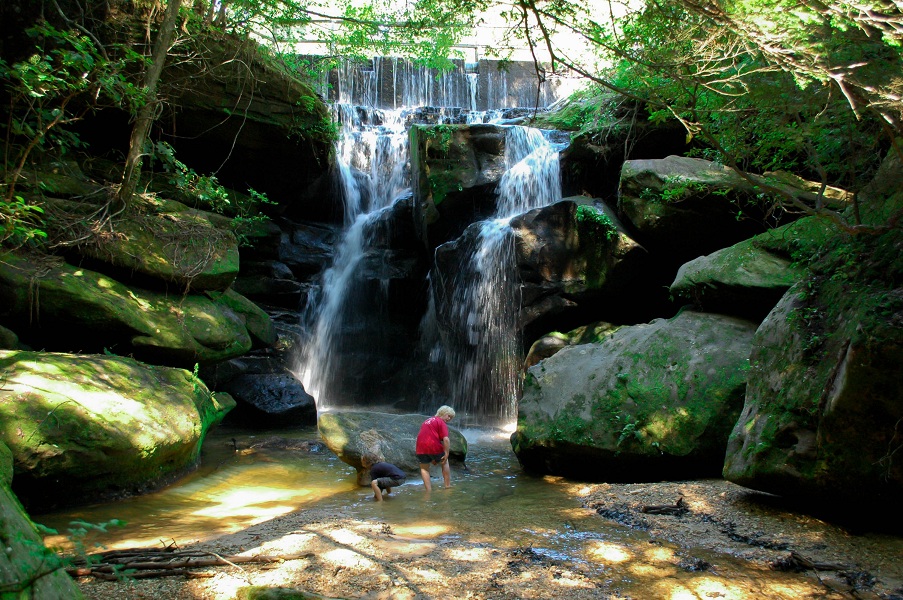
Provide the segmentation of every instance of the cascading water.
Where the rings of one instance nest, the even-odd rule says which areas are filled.
[[[396,248],[375,246],[398,214],[410,222],[410,211],[401,207],[404,200],[411,201],[406,124],[417,114],[444,122],[459,111],[465,96],[469,122],[482,122],[500,115],[500,111],[477,111],[477,77],[465,76],[463,69],[436,83],[434,74],[399,59],[376,59],[355,72],[349,71],[323,96],[337,96],[334,111],[343,131],[335,153],[345,210],[343,235],[330,266],[322,275],[319,290],[309,300],[303,322],[305,335],[295,372],[307,392],[316,399],[318,410],[351,405],[398,405],[430,412],[439,403],[452,402],[463,416],[470,415],[481,423],[508,423],[513,419],[519,388],[522,351],[518,333],[519,282],[515,268],[513,238],[507,221],[513,216],[560,198],[557,154],[537,130],[511,126],[506,137],[507,173],[499,184],[497,218],[480,224],[479,244],[463,266],[453,302],[456,321],[465,331],[450,334],[436,325],[433,299],[429,299],[426,271],[418,281],[423,295],[415,314],[424,315],[418,344],[416,320],[409,331],[399,324],[392,286],[411,285],[411,279],[392,279],[393,266],[386,259]],[[384,81],[403,82],[402,89],[384,90]],[[407,106],[397,110],[372,108],[396,104],[401,98]],[[370,103],[370,108],[352,105],[360,99]],[[449,342],[448,337],[463,337],[463,343]],[[399,356],[407,343],[409,355]],[[405,310],[416,317],[410,303]]]
[[[507,130],[505,157],[507,169],[499,185],[496,218],[477,224],[479,229],[471,252],[465,254],[456,277],[451,307],[461,331],[449,337],[448,362],[452,376],[452,396],[454,405],[469,415],[506,424],[516,419],[516,405],[520,390],[522,355],[517,309],[520,305],[520,283],[516,267],[514,239],[509,223],[512,217],[561,199],[558,153],[539,130],[514,126]]]
[[[361,278],[361,266],[372,242],[373,224],[410,186],[407,159],[407,137],[401,112],[367,109],[339,103],[335,108],[335,116],[343,127],[336,154],[345,210],[345,233],[337,249],[332,266],[323,275],[319,297],[308,304],[309,310],[302,318],[310,335],[299,358],[296,374],[307,392],[315,398],[319,410],[329,405],[336,399],[330,396],[346,367],[341,361],[345,344],[345,334],[357,304],[355,300],[367,292]]]

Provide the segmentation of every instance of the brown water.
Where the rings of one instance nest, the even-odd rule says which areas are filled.
[[[316,429],[249,434],[221,427],[206,437],[199,469],[174,485],[157,492],[133,498],[40,515],[32,515],[35,521],[60,532],[47,538],[48,545],[67,547],[67,531],[75,520],[101,525],[115,519],[125,522],[124,526],[107,526],[104,531],[91,531],[90,540],[110,549],[151,546],[174,541],[181,546],[197,540],[207,540],[305,508],[333,508],[347,512],[350,506],[363,518],[391,519],[394,531],[401,535],[431,534],[453,536],[462,531],[494,530],[504,522],[506,538],[513,544],[536,546],[538,541],[547,542],[549,553],[569,553],[589,537],[606,534],[605,524],[550,478],[534,477],[522,472],[509,446],[507,433],[493,430],[464,431],[469,443],[467,470],[453,469],[453,495],[442,490],[438,469],[434,469],[434,491],[427,497],[421,479],[415,475],[394,491],[391,500],[416,496],[417,502],[390,501],[377,506],[369,489],[356,485],[355,470],[324,447],[319,451],[285,450],[272,447],[272,437],[302,441],[318,439]],[[257,449],[249,448],[262,442],[264,447]]]
[[[86,539],[91,553],[96,543],[106,549],[152,547],[176,543],[180,548],[199,540],[211,540],[298,511],[314,508],[390,525],[393,536],[387,547],[421,540],[472,548],[528,549],[530,560],[565,564],[582,576],[641,598],[752,598],[853,597],[826,591],[816,578],[805,574],[773,571],[714,548],[684,548],[612,522],[581,506],[580,485],[552,477],[533,477],[521,471],[504,432],[488,430],[463,431],[469,442],[468,471],[453,470],[453,490],[443,490],[436,479],[432,493],[426,493],[419,477],[412,477],[385,502],[375,503],[369,489],[355,485],[355,471],[324,448],[318,452],[268,448],[246,449],[275,435],[296,440],[317,440],[316,429],[252,435],[222,427],[207,436],[200,469],[171,487],[140,497],[33,517],[35,521],[61,532],[46,538],[48,545],[66,548],[72,540],[66,534],[74,520],[100,525],[115,519],[127,522],[124,526],[92,530]],[[710,566],[700,572],[686,566],[695,560]]]

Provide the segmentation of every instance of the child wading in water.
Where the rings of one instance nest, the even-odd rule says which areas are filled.
[[[367,452],[361,458],[363,467],[370,470],[371,482],[371,487],[374,493],[374,499],[377,501],[383,501],[383,489],[387,495],[391,494],[392,488],[402,485],[406,479],[406,474],[396,466],[390,463],[385,462],[381,462],[376,454]]]

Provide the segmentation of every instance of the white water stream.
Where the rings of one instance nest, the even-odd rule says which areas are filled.
[[[561,199],[558,153],[538,130],[515,126],[507,129],[505,157],[507,170],[500,181],[496,217],[481,223],[474,252],[462,262],[452,302],[457,319],[466,332],[468,346],[450,352],[449,363],[455,376],[452,380],[455,406],[467,414],[478,415],[498,424],[508,424],[516,419],[522,361],[522,344],[519,332],[520,283],[517,270],[513,235],[508,224],[512,218],[527,211],[547,205]]]
[[[336,117],[342,125],[342,132],[337,147],[337,161],[345,209],[345,231],[332,264],[323,275],[319,298],[309,304],[308,311],[302,318],[310,329],[311,335],[299,359],[296,374],[307,392],[317,400],[318,408],[328,406],[330,382],[340,375],[336,360],[340,347],[339,336],[347,315],[348,301],[359,278],[361,263],[372,243],[370,225],[410,187],[409,181],[407,133],[404,124],[402,111],[386,111],[356,107],[346,104],[335,106]]]

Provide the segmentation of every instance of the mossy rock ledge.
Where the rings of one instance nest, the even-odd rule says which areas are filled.
[[[144,492],[170,482],[196,465],[203,439],[210,427],[220,421],[235,403],[227,394],[213,394],[187,370],[147,365],[126,357],[43,353],[20,351],[0,351],[0,376],[5,384],[0,389],[0,440],[11,449],[14,462],[13,489],[30,512]]]
[[[65,572],[63,563],[57,556],[45,547],[39,533],[10,488],[12,473],[12,452],[0,441],[0,542],[4,551],[0,553],[0,598],[7,600],[80,600],[83,596],[72,578]]]
[[[5,253],[0,258],[0,322],[15,331],[21,344],[56,352],[102,353],[106,349],[121,355],[131,355],[145,362],[185,368],[229,359],[246,353],[255,345],[268,345],[275,341],[275,329],[269,317],[257,306],[232,290],[202,294],[165,293],[124,284],[104,274],[67,263],[59,257]]]
[[[761,322],[791,286],[804,278],[806,271],[802,265],[793,262],[794,253],[802,249],[813,253],[838,231],[828,220],[815,217],[805,217],[789,224],[763,233],[705,256],[701,256],[682,265],[669,289],[673,296],[693,302],[696,308],[703,311],[735,315]]]
[[[721,471],[728,436],[741,410],[755,323],[729,316],[684,311],[675,317],[617,329],[600,342],[566,347],[529,369],[519,407],[518,426],[511,439],[514,451],[525,468],[533,472],[556,474],[587,481],[650,481],[719,475]]]

